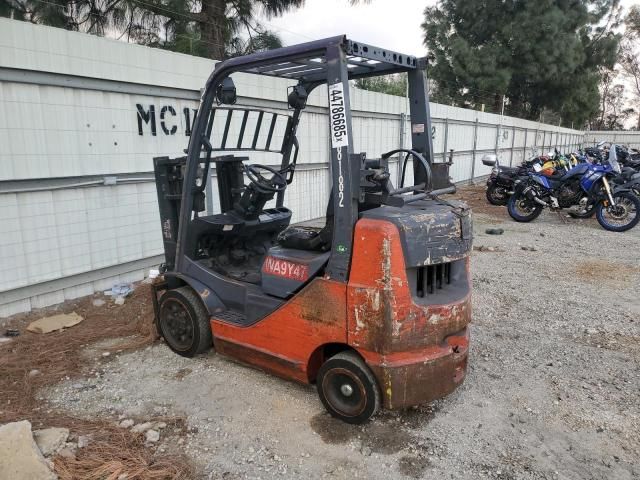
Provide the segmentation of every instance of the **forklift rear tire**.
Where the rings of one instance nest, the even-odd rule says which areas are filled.
[[[332,416],[350,424],[360,424],[365,422],[378,412],[380,405],[380,393],[378,384],[373,374],[363,360],[355,352],[341,352],[325,361],[319,370],[316,382],[319,396],[324,406]]]
[[[162,296],[159,303],[159,310],[157,320],[157,328],[167,344],[174,352],[186,357],[192,357],[207,350],[212,347],[212,333],[208,314],[200,299],[190,287],[184,286],[179,288],[166,291]]]

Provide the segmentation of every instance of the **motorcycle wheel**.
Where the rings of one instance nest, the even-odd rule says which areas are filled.
[[[588,205],[584,210],[577,212],[579,211],[569,211],[568,214],[570,217],[578,219],[582,219],[591,218],[596,213],[596,209],[593,204],[592,205]]]
[[[508,204],[508,213],[516,222],[529,222],[537,218],[542,213],[543,206],[536,203],[525,196],[515,194],[510,197]]]
[[[509,196],[505,188],[498,185],[494,183],[487,188],[486,193],[486,197],[489,203],[493,204],[491,205],[502,206],[507,205],[509,198]]]
[[[606,206],[602,201],[596,207],[596,217],[601,226],[608,231],[619,232],[623,232],[629,230],[638,224],[640,220],[640,199],[636,196],[627,192],[621,192],[614,195],[615,206],[610,205]]]

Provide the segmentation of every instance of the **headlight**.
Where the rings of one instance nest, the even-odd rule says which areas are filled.
[[[491,171],[492,174],[497,175],[499,172],[499,168],[495,167],[493,167]]]

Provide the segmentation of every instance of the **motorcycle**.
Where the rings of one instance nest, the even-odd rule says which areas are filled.
[[[515,181],[518,177],[526,174],[527,170],[526,166],[511,167],[501,166],[496,155],[491,154],[483,156],[482,161],[484,165],[493,167],[490,175],[487,181],[487,188],[485,194],[488,201],[493,205],[502,206],[506,205],[509,199],[512,194]]]
[[[601,163],[605,157],[605,150],[604,146],[606,142],[602,141],[597,143],[595,147],[587,147],[584,149],[584,153],[589,159],[593,163]]]
[[[487,199],[491,204],[499,206],[507,205],[509,199],[513,192],[515,182],[517,178],[525,175],[532,169],[540,167],[540,171],[548,175],[550,175],[558,169],[562,169],[566,172],[573,166],[585,160],[581,160],[578,154],[571,153],[568,158],[557,151],[551,152],[546,156],[541,156],[524,162],[520,165],[515,167],[507,167],[500,165],[499,161],[496,155],[490,154],[483,156],[482,161],[484,165],[493,167],[490,175],[487,181],[487,188],[485,194]]]
[[[570,169],[566,174],[549,177],[537,172],[532,172],[516,180],[514,192],[507,204],[509,215],[518,222],[528,222],[537,218],[545,207],[555,211],[576,206],[586,210],[591,206],[600,225],[608,231],[622,232],[631,229],[640,221],[640,199],[629,189],[610,182],[621,174],[621,169],[616,157],[616,149],[612,147],[609,151],[608,161],[601,164],[582,163]]]
[[[614,183],[616,184],[616,188],[623,189],[627,189],[633,193],[640,198],[640,168],[635,168],[628,166],[622,167],[622,168],[621,174],[614,179]]]

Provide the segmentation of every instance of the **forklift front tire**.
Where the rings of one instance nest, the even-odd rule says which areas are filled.
[[[350,424],[362,424],[376,414],[380,407],[380,393],[378,384],[372,372],[362,359],[354,352],[341,352],[325,361],[319,370],[316,382],[319,396],[324,406],[332,416]]]
[[[179,288],[166,291],[160,299],[157,320],[157,328],[167,344],[174,352],[186,357],[192,357],[209,349],[212,345],[212,334],[208,314],[200,299],[188,285]]]

